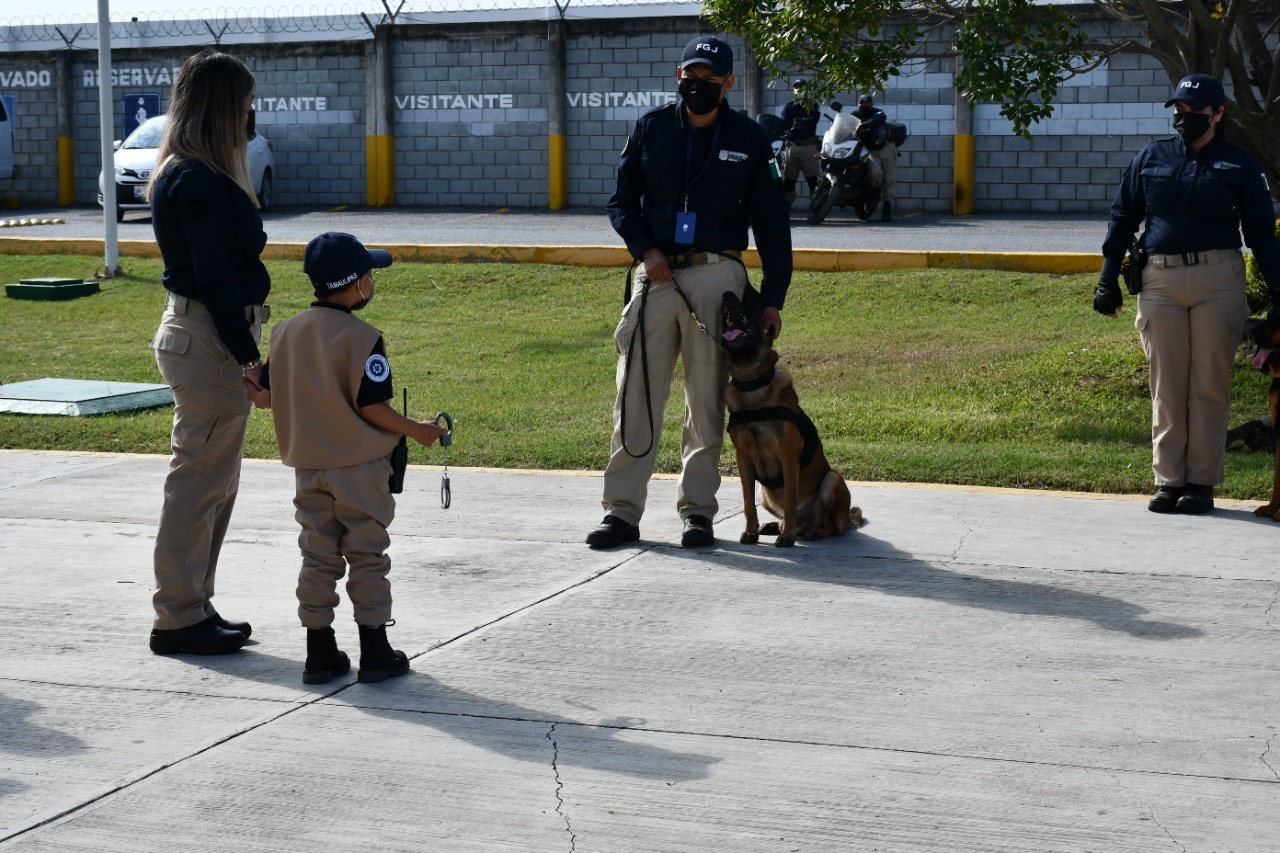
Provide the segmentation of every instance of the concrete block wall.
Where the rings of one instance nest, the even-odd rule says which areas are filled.
[[[531,32],[516,34],[489,27],[440,35],[439,28],[406,27],[396,34],[393,52],[396,202],[406,206],[546,207],[548,203],[547,50],[544,22],[541,35]]]
[[[367,196],[366,177],[365,72],[362,45],[357,44],[337,53],[330,47],[282,55],[277,50],[260,54],[237,52],[256,75],[256,127],[273,145],[277,167],[273,188],[276,206],[306,205],[311,206],[364,205]]]
[[[608,32],[579,23],[570,30],[566,43],[566,57],[569,104],[567,118],[568,139],[569,205],[603,208],[615,187],[617,161],[636,120],[649,110],[676,101],[674,73],[686,44],[702,32],[694,20],[661,21],[623,22]],[[734,37],[727,40],[740,52],[742,42]]]
[[[15,142],[14,149],[16,173],[12,179],[0,181],[0,199],[18,200],[49,194],[56,201],[58,186],[57,109],[54,85],[55,71],[53,62],[37,60],[26,63],[0,64],[0,95],[11,96],[13,100]]]
[[[274,202],[277,206],[363,204],[366,199],[363,47],[357,44],[263,50],[253,48],[232,50],[256,74],[256,127],[273,145],[277,169],[273,179]],[[76,192],[79,203],[96,203],[100,166],[99,113],[96,59],[86,53],[84,61],[73,62],[74,85]],[[162,111],[167,109],[173,80],[189,53],[186,49],[161,51],[113,51],[113,102],[118,108],[128,93],[154,93],[160,96]],[[123,108],[114,110],[115,140],[124,138]],[[56,198],[56,171],[51,185]]]
[[[404,206],[546,207],[549,197],[548,122],[549,64],[546,20],[401,26],[392,28],[392,123],[395,140],[395,203]],[[1055,116],[1033,127],[1030,139],[1016,136],[996,105],[979,104],[974,111],[977,213],[1106,213],[1116,185],[1134,153],[1152,139],[1172,134],[1169,112],[1161,106],[1172,88],[1155,60],[1138,54],[1120,54],[1089,75],[1072,79],[1059,91]],[[347,41],[237,46],[229,49],[248,63],[258,78],[258,127],[274,142],[278,170],[273,184],[277,206],[366,204],[368,39]],[[613,190],[617,158],[636,119],[649,109],[675,100],[675,73],[684,44],[707,29],[696,17],[568,20],[566,27],[568,204],[601,209]],[[902,213],[951,211],[955,94],[949,59],[908,64],[876,99],[890,117],[907,123],[910,135],[900,150],[898,192]],[[16,96],[19,177],[0,183],[0,197],[34,205],[54,204],[58,195],[54,65],[47,54],[0,54],[0,93]],[[99,159],[95,53],[77,50],[73,61],[76,191],[80,203],[95,202]],[[131,48],[114,51],[117,105],[125,92],[157,92],[166,104],[173,77],[191,47]],[[762,108],[775,114],[790,98],[790,76],[764,80]],[[743,41],[731,35],[728,39],[742,68]],[[730,106],[744,105],[743,74]],[[114,118],[119,136],[123,129],[123,109]],[[840,98],[852,107],[857,92]]]

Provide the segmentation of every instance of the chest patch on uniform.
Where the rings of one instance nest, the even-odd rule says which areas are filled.
[[[732,151],[723,148],[719,153],[719,159],[723,161],[732,162],[747,162],[749,158],[747,153]]]
[[[387,360],[383,355],[375,354],[368,358],[365,365],[365,374],[372,382],[382,382],[389,376],[389,365]]]
[[[1217,161],[1212,164],[1213,169],[1226,170],[1241,168],[1240,164],[1224,161]]]

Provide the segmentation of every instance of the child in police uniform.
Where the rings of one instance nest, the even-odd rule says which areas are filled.
[[[390,647],[384,629],[392,622],[387,529],[394,516],[395,502],[389,488],[390,454],[403,434],[429,446],[446,431],[433,423],[413,421],[392,409],[392,377],[380,331],[353,315],[374,298],[373,269],[391,266],[392,258],[385,250],[368,250],[351,234],[328,232],[313,239],[306,248],[303,264],[318,297],[307,310],[272,327],[269,360],[263,364],[258,384],[246,379],[247,394],[257,408],[271,408],[283,463],[295,469],[297,519],[302,527],[299,543],[303,558],[297,589],[300,622],[308,629],[304,683],[318,684],[350,671],[349,657],[338,649],[332,625],[339,598],[336,587],[350,565],[346,589],[358,623],[361,652],[358,681],[379,682],[409,670],[408,656]]]

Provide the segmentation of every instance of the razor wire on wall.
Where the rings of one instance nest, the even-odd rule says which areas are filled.
[[[123,0],[112,15],[126,18],[109,22],[113,47],[154,47],[175,45],[340,40],[369,37],[373,26],[386,23],[420,24],[541,19],[553,17],[578,18],[614,17],[621,13],[633,17],[701,13],[701,3],[684,0],[450,0],[380,0],[324,6],[226,7],[135,14],[129,11],[128,0]],[[95,16],[45,17],[0,18],[0,52],[63,49],[91,49],[97,46],[99,24]]]

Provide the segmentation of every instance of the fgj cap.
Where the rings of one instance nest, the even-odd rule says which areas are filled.
[[[1174,89],[1173,96],[1163,105],[1167,108],[1172,106],[1178,101],[1184,101],[1195,110],[1201,110],[1207,107],[1215,107],[1224,106],[1225,96],[1221,83],[1209,74],[1196,73],[1183,77]]]
[[[733,55],[731,47],[723,40],[714,36],[701,36],[688,43],[683,53],[680,68],[684,69],[695,64],[707,64],[717,75],[726,77],[732,73]]]
[[[873,97],[869,94],[864,94],[859,97],[858,104],[863,104],[874,105]]]
[[[326,232],[311,240],[305,248],[303,270],[311,280],[317,294],[330,293],[341,289],[356,281],[371,269],[389,267],[393,261],[389,252],[379,249],[368,249],[353,235],[340,232]]]
[[[807,86],[807,81],[803,79],[798,79],[793,82],[793,90],[798,90],[803,88]]]

